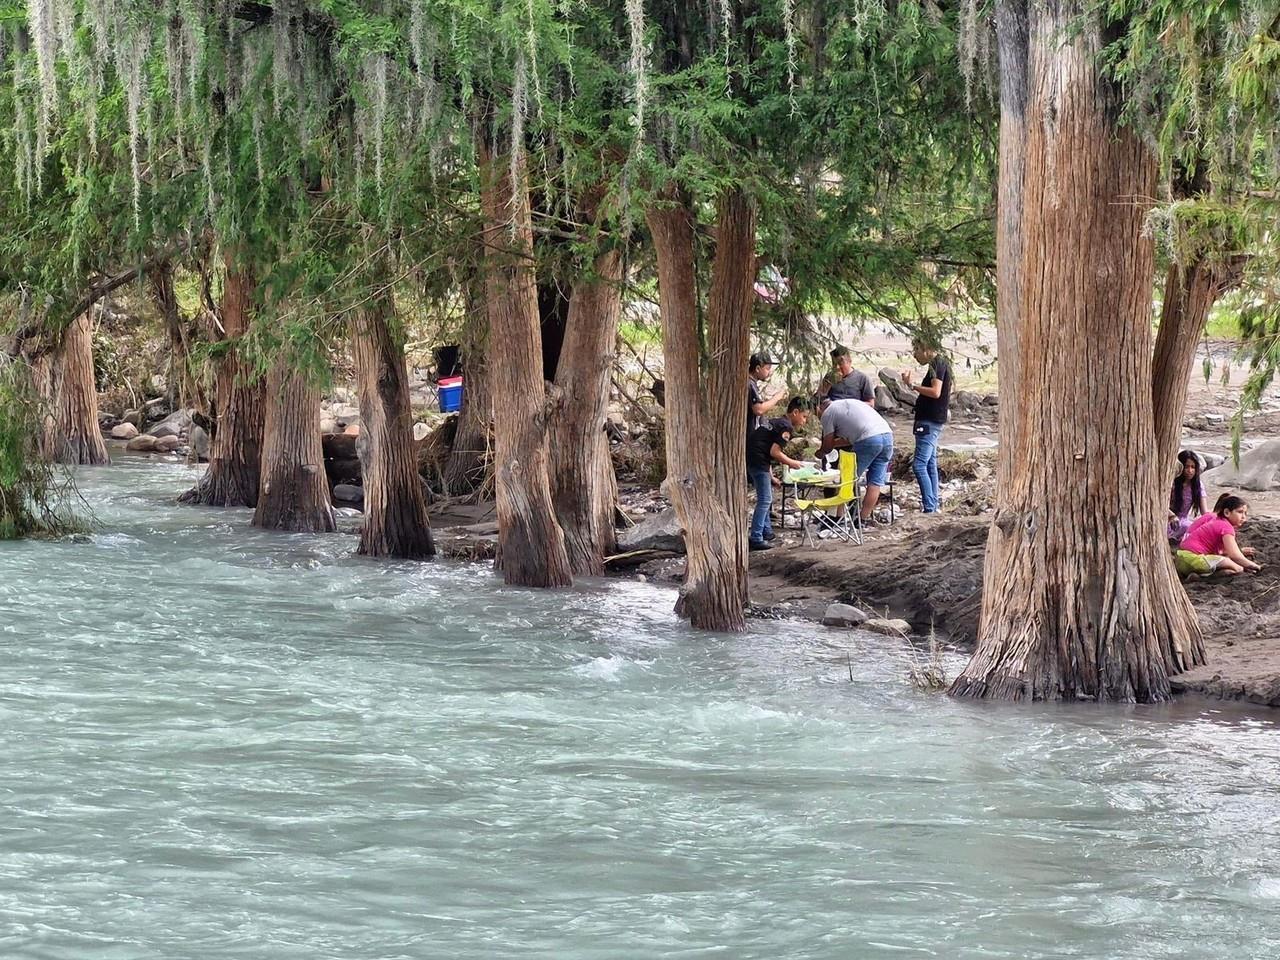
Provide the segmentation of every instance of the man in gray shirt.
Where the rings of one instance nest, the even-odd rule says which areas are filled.
[[[858,474],[866,474],[866,493],[862,501],[861,517],[864,522],[869,518],[879,498],[881,488],[887,483],[889,466],[893,453],[893,437],[891,427],[872,406],[860,400],[847,399],[834,401],[824,400],[820,407],[823,438],[817,454],[820,458],[833,449],[850,449],[856,457]]]
[[[819,388],[819,396],[834,400],[855,399],[874,404],[874,386],[867,375],[853,367],[849,348],[842,346],[838,346],[831,351],[833,366],[833,373],[827,375]]]

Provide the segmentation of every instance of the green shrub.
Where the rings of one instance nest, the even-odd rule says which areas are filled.
[[[22,360],[0,359],[0,539],[7,540],[31,537],[61,536],[82,529],[83,525],[69,509],[74,490],[68,473],[40,456],[40,440],[46,414],[46,405],[35,388],[30,366]]]

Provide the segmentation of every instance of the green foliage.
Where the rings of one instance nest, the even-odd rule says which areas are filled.
[[[0,363],[0,540],[65,535],[82,527],[69,510],[71,491],[69,479],[40,455],[39,442],[47,413],[33,384],[31,369],[19,360]]]

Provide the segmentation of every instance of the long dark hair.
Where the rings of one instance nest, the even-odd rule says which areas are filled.
[[[1170,498],[1170,510],[1175,514],[1179,512],[1182,504],[1184,486],[1187,482],[1184,473],[1185,466],[1188,461],[1194,462],[1196,467],[1196,473],[1191,483],[1192,508],[1195,514],[1202,514],[1207,513],[1204,502],[1204,493],[1201,477],[1202,465],[1195,451],[1185,450],[1178,453],[1178,460],[1180,468],[1173,482]]]
[[[1246,506],[1246,501],[1242,498],[1236,495],[1230,494],[1222,494],[1215,504],[1214,513],[1220,518],[1225,518],[1225,514]]]

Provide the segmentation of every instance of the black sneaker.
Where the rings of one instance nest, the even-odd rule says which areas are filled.
[[[749,551],[757,551],[773,549],[773,544],[763,540],[758,541],[754,540],[749,540]]]
[[[774,541],[776,537],[776,533],[772,530],[768,530],[763,535],[763,540],[770,542]]]

